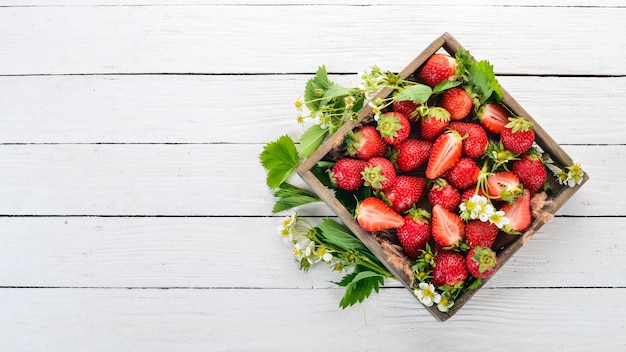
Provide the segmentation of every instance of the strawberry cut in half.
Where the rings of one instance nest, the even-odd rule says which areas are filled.
[[[505,232],[515,234],[525,230],[530,226],[532,219],[530,205],[530,193],[526,190],[524,190],[522,195],[517,198],[514,203],[505,203],[500,210],[504,211],[504,216],[509,219],[509,223],[503,227]]]
[[[502,131],[505,125],[509,122],[508,119],[511,115],[505,107],[501,105],[492,103],[489,103],[484,105],[480,108],[476,114],[482,126],[488,131],[493,133],[500,134]]]
[[[508,171],[499,171],[487,176],[487,190],[490,197],[497,200],[503,200],[508,202],[512,202],[521,194],[522,190],[521,183],[518,177],[515,173]]]
[[[403,217],[378,198],[374,197],[368,197],[358,204],[355,212],[357,221],[364,230],[372,232],[401,227],[405,222]]]
[[[449,130],[437,138],[432,147],[426,170],[426,177],[432,180],[437,178],[443,174],[444,172],[453,167],[460,158],[462,153],[462,137],[455,131]]]
[[[463,222],[458,215],[445,209],[440,205],[435,205],[432,209],[432,235],[435,242],[444,247],[452,247],[459,246],[461,241],[463,241],[465,233],[465,227]]]

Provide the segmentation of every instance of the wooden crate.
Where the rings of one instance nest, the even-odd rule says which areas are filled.
[[[351,214],[334,196],[332,192],[324,186],[311,170],[317,162],[325,158],[330,151],[339,147],[342,143],[346,134],[355,128],[372,119],[372,108],[366,105],[358,112],[358,121],[346,123],[327,140],[320,148],[301,164],[297,172],[312,189],[337,215],[359,240],[363,242],[413,295],[412,278],[406,273],[393,265],[380,243],[371,234],[360,227]],[[565,152],[525,110],[503,89],[503,95],[502,104],[506,105],[515,115],[522,116],[534,123],[535,137],[536,144],[558,164],[563,165],[570,165],[573,161]],[[429,45],[411,62],[399,74],[403,80],[408,78],[433,54],[443,49],[453,57],[459,49],[463,48],[459,42],[449,33],[444,33]],[[499,267],[503,266],[511,257],[546,221],[546,217],[541,218],[534,218],[529,228],[521,236],[499,236],[497,241],[494,245],[499,259]],[[554,190],[554,195],[549,197],[543,211],[553,215],[588,179],[586,172],[582,183],[575,187],[562,186],[555,182],[551,184]],[[456,313],[489,279],[482,279],[482,283],[477,289],[469,290],[456,299],[453,307],[446,313],[440,312],[435,306],[425,307],[438,321],[445,321]],[[378,98],[387,98],[393,91],[387,88],[380,91],[372,100]]]

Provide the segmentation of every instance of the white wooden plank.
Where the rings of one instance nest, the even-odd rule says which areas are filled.
[[[17,215],[268,215],[275,199],[265,185],[265,172],[257,158],[263,147],[259,145],[217,144],[201,145],[121,145],[0,145],[0,214]],[[621,185],[626,152],[623,145],[602,146],[565,146],[565,150],[575,159],[579,160],[592,179],[566,203],[558,214],[588,216],[626,215],[620,201],[626,198],[625,190]],[[331,212],[322,205],[304,207],[303,214],[327,215]],[[293,182],[303,183],[294,173]]]
[[[381,3],[380,1],[364,0],[343,0],[330,2],[326,0],[295,1],[291,0],[275,0],[265,3],[256,1],[244,0],[194,0],[178,1],[174,3],[170,0],[155,0],[151,1],[141,0],[57,0],[50,1],[34,0],[26,1],[10,0],[4,0],[2,6],[14,6],[18,7],[25,6],[155,6],[159,5],[176,6],[201,5],[262,5],[271,6],[280,4],[293,6],[298,5],[308,6],[317,5],[334,5],[361,6],[365,5],[404,6],[413,4],[416,2],[408,0],[396,1],[392,3]],[[500,1],[488,0],[472,1],[472,6],[517,6],[521,7],[530,6],[574,6],[597,7],[620,7],[624,4],[618,0],[606,0],[594,2],[587,0],[551,0],[547,1],[533,0],[535,1],[526,0],[522,3],[518,0],[504,0]],[[432,6],[451,5],[467,5],[467,1],[457,0],[446,0],[445,2],[439,1],[421,1],[420,4]]]
[[[38,76],[0,77],[0,104],[2,108],[0,140],[4,143],[264,143],[278,138],[277,132],[298,136],[306,129],[295,122],[294,100],[302,94],[306,81],[313,75],[237,75],[215,76],[163,75],[133,76]],[[626,77],[599,78],[563,77],[521,77],[501,76],[500,82],[552,136],[558,142],[564,144],[623,144],[625,136],[619,131],[626,130],[626,122],[616,111],[626,104]],[[336,82],[351,87],[358,85],[359,77],[355,74],[330,77]]]
[[[426,346],[430,349],[463,351],[490,350],[506,345],[508,351],[586,351],[591,346],[600,350],[620,350],[625,348],[623,318],[626,314],[626,306],[623,301],[624,289],[507,289],[487,290],[476,295],[456,316],[444,323],[438,323],[402,289],[383,290],[381,294],[358,306],[343,311],[335,306],[340,290],[141,290],[107,289],[6,289],[0,289],[2,316],[0,342],[7,350],[16,351],[44,350],[49,351],[83,350],[98,351],[127,350],[228,351],[237,350],[274,351],[318,351],[328,343],[336,350],[415,350],[415,346]]]
[[[303,289],[336,287],[331,281],[339,281],[342,275],[333,271],[321,262],[306,273],[300,271],[292,255],[290,247],[278,237],[277,228],[282,218],[116,218],[83,217],[73,218],[34,218],[12,217],[0,219],[0,225],[3,230],[0,234],[0,282],[3,286],[18,287],[123,287],[264,288],[298,288]],[[550,222],[487,283],[488,288],[562,287],[626,287],[626,245],[626,218],[569,218],[557,217]],[[401,287],[396,281],[388,281],[386,286]]]
[[[326,63],[331,72],[355,72],[376,64],[394,70],[401,69],[435,38],[445,32],[453,33],[476,57],[490,60],[500,73],[621,75],[625,72],[621,61],[626,49],[626,39],[622,34],[622,21],[614,20],[626,17],[626,8],[560,7],[520,7],[428,6],[418,5],[396,6],[112,6],[0,7],[0,31],[3,35],[3,50],[0,54],[0,74],[30,74],[174,72],[228,73],[313,72],[318,65]]]

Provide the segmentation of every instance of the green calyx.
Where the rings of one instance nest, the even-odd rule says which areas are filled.
[[[395,113],[389,113],[385,114],[378,119],[377,125],[377,129],[380,133],[382,137],[386,137],[392,139],[398,136],[398,131],[402,129],[403,125],[399,122],[400,118],[395,115]]]
[[[371,166],[366,167],[362,173],[362,177],[365,182],[365,186],[373,188],[378,189],[382,188],[382,182],[388,179],[382,174],[382,170],[380,166],[373,166],[369,165]]]
[[[349,131],[346,137],[342,146],[342,149],[351,156],[353,157],[356,155],[360,148],[360,144],[359,143],[361,138],[361,134],[359,133],[354,133],[353,131]]]
[[[429,223],[431,218],[431,213],[426,210],[425,209],[412,207],[408,212],[408,213],[416,223],[417,222]]]
[[[484,154],[485,158],[490,162],[491,166],[491,171],[495,171],[499,169],[508,171],[508,166],[511,161],[518,160],[519,155],[512,152],[506,149],[503,145],[501,141],[497,143],[490,141],[487,146],[486,150]]]
[[[474,254],[472,260],[479,263],[479,273],[483,274],[486,271],[490,269],[495,269],[497,265],[497,258],[495,252],[489,248],[476,246],[474,249]]]
[[[521,132],[525,132],[533,129],[535,125],[531,122],[522,117],[511,117],[507,120],[510,122],[505,125],[506,128],[510,128],[512,131],[512,133]]]

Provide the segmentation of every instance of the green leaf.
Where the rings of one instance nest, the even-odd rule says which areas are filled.
[[[404,89],[394,96],[392,100],[397,101],[410,100],[418,104],[422,104],[426,102],[430,97],[433,93],[433,90],[429,86],[421,84],[415,84]]]
[[[341,282],[337,283],[340,286],[345,287],[345,291],[340,303],[340,308],[346,308],[355,304],[362,302],[371,295],[372,291],[379,292],[379,287],[384,284],[384,277],[380,274],[357,267],[356,267],[354,271],[343,278]]]
[[[327,90],[332,84],[328,78],[325,66],[320,66],[317,71],[315,77],[307,81],[304,94],[305,104],[310,110],[314,112],[319,110],[321,103],[320,99],[324,97]]]
[[[304,132],[300,139],[300,143],[297,147],[298,153],[301,158],[307,158],[316,151],[328,135],[328,129],[322,128],[318,124],[314,124],[308,129]]]
[[[313,202],[318,202],[322,200],[318,196],[311,192],[285,182],[280,184],[279,188],[274,194],[274,196],[279,198],[274,205],[272,212],[275,213]]]
[[[463,82],[459,81],[455,81],[445,80],[438,84],[433,88],[433,92],[436,93],[440,93],[451,88],[459,86]]]
[[[495,76],[492,65],[486,60],[471,63],[468,69],[468,83],[472,86],[474,90],[480,97],[480,102],[483,103],[491,99],[492,101],[499,102],[502,98],[502,89]]]
[[[266,180],[267,185],[272,189],[277,188],[295,171],[299,163],[298,153],[296,149],[295,144],[289,135],[285,135],[273,142],[266,144],[260,156],[261,164],[265,167],[268,172]]]
[[[368,248],[352,234],[347,227],[331,219],[327,218],[322,220],[318,227],[321,232],[321,235],[325,238],[328,243],[348,252],[369,252]]]

